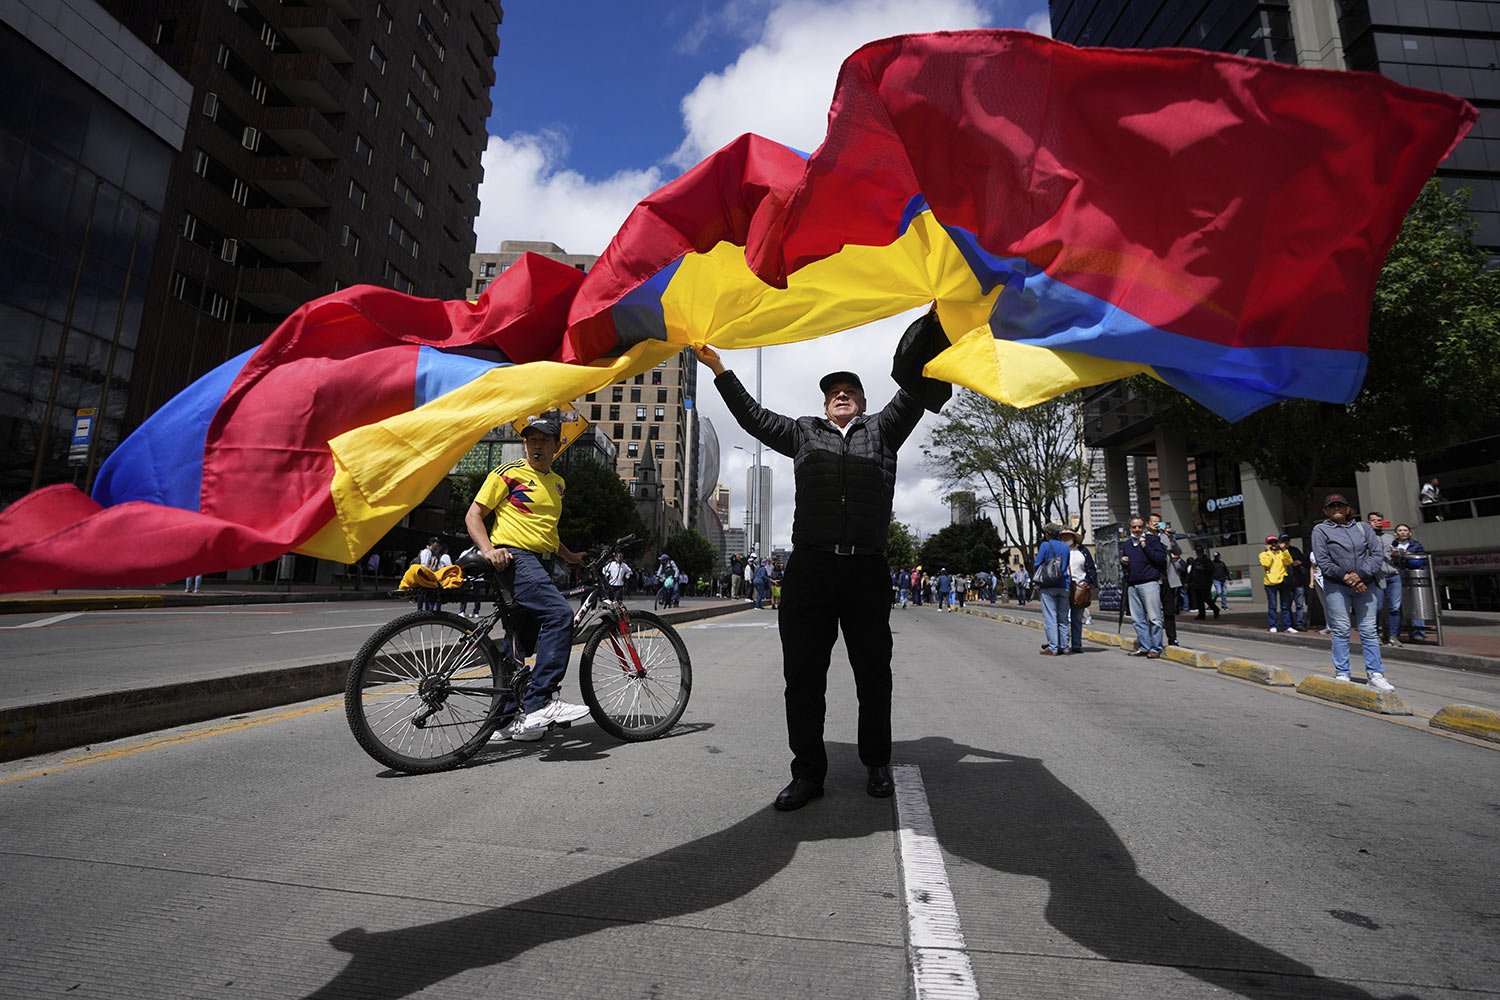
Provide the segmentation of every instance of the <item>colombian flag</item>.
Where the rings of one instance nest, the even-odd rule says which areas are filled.
[[[1382,262],[1423,182],[1475,121],[1475,109],[1455,97],[1405,88],[1379,76],[1302,69],[1192,50],[1082,50],[1022,32],[978,31],[896,37],[861,47],[840,70],[824,144],[811,155],[747,134],[640,203],[589,274],[533,256],[504,273],[475,303],[426,300],[361,285],[302,306],[261,347],[207,375],[149,419],[103,466],[92,499],[65,485],[45,488],[0,513],[0,590],[157,582],[261,562],[289,549],[346,563],[358,557],[419,502],[487,430],[643,372],[692,343],[737,348],[781,344],[847,329],[934,301],[951,345],[925,372],[1021,407],[1132,373],[1151,373],[1232,420],[1285,397],[1349,402],[1362,384],[1369,307]]]

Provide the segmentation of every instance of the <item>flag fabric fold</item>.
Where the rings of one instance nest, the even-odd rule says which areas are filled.
[[[1018,31],[973,31],[897,37],[865,45],[843,64],[823,145],[809,157],[757,135],[743,136],[640,203],[589,274],[528,254],[473,302],[422,299],[361,285],[301,307],[258,349],[209,373],[145,422],[103,465],[91,500],[69,486],[44,489],[0,512],[0,590],[151,583],[248,565],[290,549],[347,563],[376,543],[489,429],[641,373],[693,343],[743,349],[823,336],[933,302],[951,344],[925,372],[1019,406],[1133,373],[1150,373],[1232,420],[1284,397],[1349,401],[1363,380],[1368,313],[1380,266],[1422,184],[1476,119],[1466,102],[1366,74],[1306,70],[1193,50],[1083,50]]]

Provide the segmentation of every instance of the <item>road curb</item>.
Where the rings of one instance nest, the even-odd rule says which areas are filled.
[[[1397,694],[1377,691],[1366,686],[1347,682],[1338,682],[1326,676],[1309,675],[1296,685],[1296,691],[1301,694],[1359,709],[1385,715],[1414,715],[1411,706]]]
[[[0,762],[122,738],[227,716],[273,708],[343,692],[352,656],[271,667],[227,676],[169,683],[0,709]],[[743,611],[750,605],[683,609],[656,613],[674,625]],[[574,645],[580,644],[585,636],[575,636]]]
[[[1217,669],[1217,660],[1210,653],[1179,647],[1169,646],[1163,650],[1163,658],[1198,668],[1209,669]]]
[[[1432,727],[1500,744],[1500,711],[1464,704],[1450,704],[1441,709],[1428,722]]]
[[[1238,658],[1225,658],[1215,661],[1214,667],[1218,673],[1268,686],[1281,687],[1296,687],[1295,682],[1283,667],[1258,663]]]

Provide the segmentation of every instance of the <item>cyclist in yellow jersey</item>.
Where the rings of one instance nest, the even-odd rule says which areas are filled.
[[[535,628],[521,631],[519,655],[537,653],[530,684],[515,722],[492,738],[539,741],[553,724],[571,722],[589,715],[587,707],[562,701],[558,693],[567,668],[573,634],[573,609],[550,578],[550,566],[554,554],[575,565],[583,558],[562,545],[557,532],[566,484],[551,468],[559,446],[560,425],[552,419],[538,419],[523,429],[524,459],[495,469],[489,474],[464,517],[469,536],[485,557],[500,571],[514,570],[514,601],[535,619]],[[484,521],[494,511],[494,525],[487,533]]]

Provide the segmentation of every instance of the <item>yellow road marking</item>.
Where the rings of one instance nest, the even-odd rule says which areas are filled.
[[[155,738],[102,751],[63,759],[59,764],[22,774],[0,779],[0,785],[63,772],[88,765],[228,734],[331,710],[343,705],[343,699],[339,698],[261,716],[211,725],[204,728]]]

